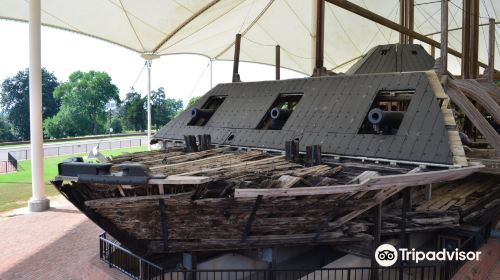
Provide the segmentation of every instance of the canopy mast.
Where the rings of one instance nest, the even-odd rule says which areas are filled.
[[[440,73],[441,77],[446,77],[448,74],[447,66],[448,46],[448,0],[441,0],[441,44],[440,48],[441,52],[440,57]]]
[[[325,0],[316,0],[315,21],[315,44],[314,42],[315,50],[315,65],[313,73],[313,76],[322,76],[326,74],[326,69],[324,66],[324,24],[325,4]]]
[[[30,0],[29,3],[29,96],[30,122],[31,165],[32,175],[32,196],[27,204],[30,212],[40,212],[49,209],[50,205],[50,201],[46,198],[44,193],[45,187],[43,173],[44,168],[43,164],[44,160],[42,117],[42,93],[41,70],[41,0]]]
[[[234,47],[234,51],[233,68],[232,82],[241,82],[239,72],[239,68],[240,50],[241,38],[241,34],[236,34]]]
[[[495,19],[490,17],[489,22],[489,39],[488,60],[488,72],[487,70],[488,76],[488,80],[491,82],[495,81],[494,80],[494,71],[495,51]]]
[[[159,56],[154,54],[149,53],[145,53],[140,56],[146,60],[146,66],[148,70],[147,81],[147,136],[148,150],[151,151],[151,129],[152,131],[151,125],[152,121],[151,110],[151,76],[152,60],[159,58]]]

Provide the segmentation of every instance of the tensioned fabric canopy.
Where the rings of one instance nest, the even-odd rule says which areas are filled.
[[[42,24],[87,35],[111,42],[140,53],[153,53],[161,55],[187,53],[200,54],[216,60],[231,60],[233,56],[235,34],[242,33],[241,51],[240,60],[274,65],[274,45],[281,45],[281,66],[307,74],[312,74],[314,59],[314,44],[315,30],[314,16],[316,0],[131,0],[42,0]],[[376,45],[399,42],[399,33],[326,2],[325,13],[325,32],[324,63],[327,68],[336,72],[345,70],[370,48]],[[440,18],[440,1],[424,0],[415,0],[415,31],[439,42]],[[399,0],[355,0],[351,2],[395,22],[399,22]],[[449,5],[449,29],[449,46],[459,52],[461,48],[462,0],[450,0]],[[28,20],[28,0],[0,0],[0,18],[24,21]],[[492,0],[480,0],[480,24],[488,23],[488,18],[500,19],[500,1]],[[488,25],[480,26],[479,37],[479,61],[487,62]],[[451,68],[459,63],[459,58],[450,58]],[[497,53],[499,53],[500,34],[497,27]],[[496,69],[500,68],[500,60],[497,54]]]

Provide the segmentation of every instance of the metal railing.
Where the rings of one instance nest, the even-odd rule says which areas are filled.
[[[133,279],[164,280],[164,272],[163,268],[139,256],[120,246],[120,244],[115,241],[109,240],[105,232],[99,236],[100,250],[100,259],[107,263],[110,267],[114,267]]]
[[[106,233],[100,234],[100,258],[110,266],[117,269],[133,279],[172,280],[365,280],[372,280],[376,279],[385,280],[393,280],[400,279],[400,267],[396,266],[383,268],[365,267],[325,268],[295,269],[236,269],[214,270],[167,270],[141,257],[122,247],[118,242],[108,239]],[[403,267],[404,273],[404,279],[431,280],[449,279],[442,276],[440,263],[439,265],[416,266],[406,265]]]
[[[384,280],[395,280],[399,279],[399,267],[380,268],[362,267],[347,267],[345,268],[329,268],[307,269],[272,269],[222,270],[197,270],[175,271],[167,271],[163,277],[167,280],[371,280],[375,279]],[[440,279],[437,266],[415,266],[405,268],[405,279],[430,280]]]
[[[0,161],[0,174],[4,174],[8,173],[15,172],[17,171],[17,167],[13,165],[10,161]]]
[[[98,144],[100,150],[108,150],[143,146],[147,146],[147,140],[143,137],[139,138],[112,139],[102,139],[97,141],[81,142],[44,146],[44,157],[68,155],[88,153]],[[26,148],[14,148],[7,153],[18,160],[28,160],[31,158],[29,146]],[[5,158],[6,154],[1,157]]]

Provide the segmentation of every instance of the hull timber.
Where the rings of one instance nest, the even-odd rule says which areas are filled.
[[[169,149],[129,154],[113,158],[110,164],[95,169],[95,174],[82,174],[70,169],[60,173],[53,182],[57,189],[82,212],[121,243],[137,254],[146,255],[181,252],[231,250],[267,247],[326,244],[346,244],[369,248],[368,243],[380,234],[388,236],[414,232],[429,232],[456,227],[464,224],[482,226],[497,222],[500,217],[500,181],[496,175],[472,174],[478,172],[498,173],[498,159],[493,156],[487,160],[476,151],[473,155],[487,167],[467,160],[448,95],[473,121],[494,148],[498,147],[498,136],[466,96],[477,99],[498,119],[498,88],[484,80],[452,82],[446,94],[435,72],[431,70],[435,61],[418,45],[387,45],[374,48],[344,75],[289,80],[223,84],[216,86],[198,101],[195,106],[167,124],[153,138]],[[377,224],[369,210],[384,205],[381,224]],[[402,219],[402,212],[403,190],[411,202]],[[386,120],[374,119],[374,112],[379,112]],[[489,95],[475,94],[478,88]]]
[[[230,250],[237,249],[326,243],[330,244],[365,243],[371,241],[370,224],[360,217],[373,207],[396,195],[405,187],[460,179],[480,170],[483,166],[473,166],[448,170],[420,170],[382,165],[378,166],[380,173],[341,163],[329,163],[329,158],[324,158],[325,164],[309,167],[289,162],[282,156],[259,151],[239,151],[226,148],[190,153],[186,153],[173,149],[170,153],[160,152],[141,153],[114,160],[115,166],[129,160],[149,164],[149,169],[172,174],[165,179],[151,179],[148,185],[129,186],[81,183],[75,178],[56,178],[55,185],[68,199],[90,218],[124,245],[141,254],[150,254],[170,252]],[[459,225],[459,213],[450,210],[445,216],[441,210],[436,212],[414,213],[414,231],[427,226],[434,229]],[[183,176],[191,180],[210,177],[211,181],[198,184],[183,184],[180,180]],[[446,217],[438,224],[428,217],[434,216]],[[288,187],[283,185],[289,182],[282,179],[300,178]],[[165,181],[170,177],[176,178],[169,184],[157,184]],[[387,229],[387,233],[394,232],[394,229]]]

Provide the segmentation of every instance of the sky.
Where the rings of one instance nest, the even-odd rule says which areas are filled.
[[[85,71],[95,70],[107,72],[111,77],[113,82],[120,90],[120,96],[123,98],[132,86],[144,97],[147,91],[147,71],[144,67],[145,62],[138,53],[107,42],[79,34],[43,26],[41,32],[42,40],[42,66],[55,74],[59,81],[66,81],[71,73],[78,70]],[[165,88],[167,98],[182,99],[185,105],[191,97],[205,94],[210,88],[210,74],[209,59],[203,56],[195,55],[170,55],[161,57],[152,62],[151,83],[152,91],[160,87]],[[14,21],[0,20],[0,36],[3,40],[0,44],[0,82],[29,66],[29,49],[28,24]],[[239,69],[241,80],[246,81],[273,80],[275,73],[274,67],[263,65],[241,62]],[[229,61],[214,61],[212,67],[212,84],[231,82],[233,64]],[[281,69],[281,79],[304,77],[304,75],[287,69]]]

